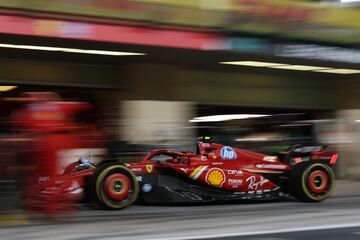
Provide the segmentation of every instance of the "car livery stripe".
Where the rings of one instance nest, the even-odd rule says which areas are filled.
[[[195,175],[203,166],[198,166],[200,167],[195,168],[191,174],[188,176],[191,178],[193,178]]]
[[[208,167],[209,166],[205,166],[198,171],[198,172],[193,178],[195,181]]]
[[[207,166],[200,166],[196,168],[195,169],[189,176],[191,178],[194,180],[195,180],[209,167]]]
[[[249,169],[245,168],[241,170],[245,170],[251,172],[266,173],[282,173],[286,171],[281,170],[272,170],[256,169]]]

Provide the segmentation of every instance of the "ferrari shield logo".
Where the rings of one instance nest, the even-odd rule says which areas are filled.
[[[153,165],[146,165],[146,169],[148,173],[151,173],[153,170]]]

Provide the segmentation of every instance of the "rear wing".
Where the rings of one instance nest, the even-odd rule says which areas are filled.
[[[288,163],[292,165],[295,165],[302,162],[307,161],[324,161],[328,163],[330,165],[335,165],[338,159],[339,155],[338,153],[334,153],[326,151],[327,146],[319,146],[321,145],[309,146],[295,145],[291,147],[286,151],[277,153],[278,158],[279,157],[280,161]]]

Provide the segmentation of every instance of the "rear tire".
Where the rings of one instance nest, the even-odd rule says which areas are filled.
[[[130,205],[137,199],[139,192],[139,185],[135,175],[129,170],[126,166],[119,164],[110,163],[99,166],[96,171],[91,178],[91,182],[89,187],[93,200],[101,207],[107,209],[121,209],[126,207]]]
[[[330,166],[324,163],[320,162],[303,162],[294,166],[293,170],[290,172],[289,181],[289,191],[291,195],[302,201],[307,202],[319,202],[327,198],[331,195],[334,184],[335,177],[333,171]]]

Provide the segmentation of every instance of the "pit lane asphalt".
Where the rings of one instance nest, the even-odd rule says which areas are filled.
[[[297,240],[312,239],[337,240],[341,239],[348,240],[360,240],[360,228],[358,227],[356,228],[342,228],[332,229],[304,231],[296,232],[284,233],[274,234],[270,234],[251,236],[235,236],[229,237],[213,238],[203,239],[206,240]]]
[[[59,222],[31,221],[27,224],[15,226],[0,226],[0,239],[12,240],[16,239],[63,240],[69,239],[80,240],[105,239],[169,239],[221,239],[225,240],[242,239],[282,239],[305,239],[309,240],[314,239],[335,239],[360,239],[360,182],[338,181],[333,197],[321,203],[304,203],[290,200],[286,201],[259,203],[244,203],[225,205],[181,206],[135,206],[119,211],[108,211],[98,210],[82,207],[74,216],[66,218]]]

